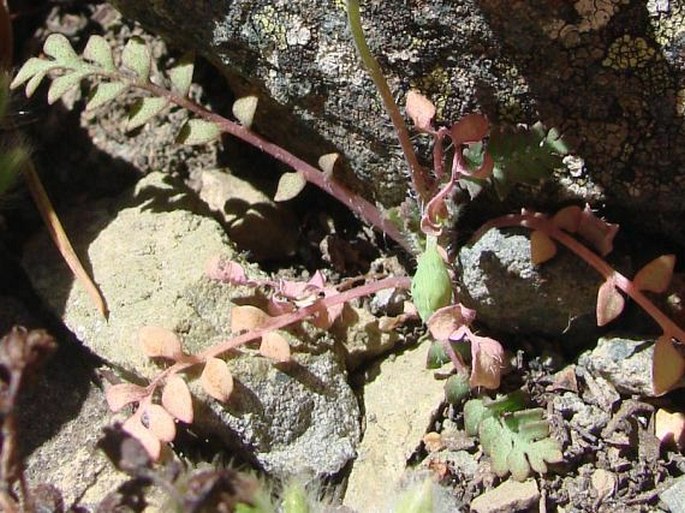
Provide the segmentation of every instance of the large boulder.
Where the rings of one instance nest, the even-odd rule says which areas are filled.
[[[456,120],[462,113],[481,109],[494,121],[529,122],[539,119],[562,130],[586,165],[578,167],[565,180],[566,189],[582,196],[592,193],[628,214],[641,214],[632,220],[685,242],[685,229],[679,221],[685,211],[685,200],[680,192],[685,184],[685,148],[682,116],[685,105],[685,8],[680,2],[620,0],[562,2],[491,0],[413,0],[406,2],[364,2],[363,16],[371,49],[378,57],[401,104],[409,87],[417,87],[437,103],[440,119]],[[257,122],[258,130],[313,162],[322,153],[336,149],[344,154],[351,168],[383,204],[396,204],[406,195],[406,168],[372,83],[359,64],[347,26],[342,0],[239,0],[159,1],[113,0],[123,12],[180,47],[195,49],[225,73],[237,94],[255,90],[264,98]]]

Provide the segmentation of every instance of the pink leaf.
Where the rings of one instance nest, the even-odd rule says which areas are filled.
[[[106,400],[111,411],[116,412],[120,410],[125,406],[134,402],[138,402],[148,395],[148,392],[146,388],[136,385],[128,383],[123,383],[110,386],[108,386],[105,392]]]
[[[454,189],[454,182],[450,180],[426,205],[420,223],[422,231],[428,235],[439,235],[442,231],[442,225],[448,216],[448,211],[445,202]]]
[[[125,431],[138,440],[148,453],[153,460],[158,461],[161,451],[161,442],[154,434],[141,423],[140,416],[139,414],[135,414],[125,422],[122,427]]]
[[[175,333],[167,329],[155,326],[146,326],[138,330],[138,341],[147,357],[154,358],[164,358],[174,360],[178,360],[183,357],[183,353],[180,340]]]
[[[242,266],[235,262],[228,260],[222,257],[214,257],[206,264],[206,273],[208,277],[212,279],[237,285],[244,285],[250,283]]]
[[[491,338],[476,336],[470,333],[469,338],[471,343],[472,365],[470,380],[470,385],[473,387],[482,386],[489,389],[495,389],[499,388],[503,366],[504,350],[499,342]]]
[[[250,331],[258,328],[266,324],[271,317],[265,312],[258,308],[251,305],[235,305],[231,311],[231,332],[236,333],[243,331]]]
[[[625,301],[622,295],[616,288],[611,278],[605,281],[600,287],[598,292],[596,309],[597,323],[599,327],[606,325],[620,315],[624,307]]]
[[[552,239],[543,232],[536,230],[531,233],[530,241],[531,251],[531,260],[534,265],[539,265],[549,260],[554,257],[557,251],[556,245]]]
[[[432,121],[437,110],[431,101],[417,91],[412,89],[408,93],[406,101],[406,110],[407,114],[412,120],[417,129],[422,131],[431,132],[432,130]]]
[[[279,363],[285,363],[291,361],[291,354],[290,347],[286,339],[281,335],[276,332],[270,332],[262,336],[262,339],[259,350],[260,354],[265,357],[273,360]]]
[[[662,293],[667,290],[672,278],[676,259],[675,255],[669,254],[658,257],[647,264],[639,271],[633,280],[633,284],[640,290],[644,290],[658,293]]]
[[[174,418],[166,409],[161,406],[154,404],[150,404],[144,410],[142,418],[143,423],[146,424],[148,429],[160,440],[165,442],[169,442],[173,441],[176,435],[176,428]]]
[[[667,335],[662,335],[656,342],[654,347],[652,367],[652,388],[656,396],[662,395],[673,389],[682,379],[685,372],[685,358],[678,348]]]
[[[613,249],[613,240],[620,227],[616,224],[611,224],[595,216],[589,205],[586,205],[581,215],[580,222],[578,226],[578,234],[593,246],[598,251],[601,256],[607,256]]]
[[[450,305],[436,310],[428,320],[427,325],[433,337],[437,340],[454,340],[458,333],[460,338],[464,337],[461,328],[469,325],[475,320],[476,312],[463,306],[464,305],[460,304]]]
[[[560,210],[553,216],[552,222],[558,227],[570,233],[577,233],[581,220],[583,210],[575,205],[571,205]]]
[[[161,402],[163,406],[172,416],[181,421],[189,424],[193,422],[193,413],[192,398],[187,385],[180,376],[174,375],[167,380],[163,390]]]
[[[225,361],[217,358],[209,358],[206,363],[200,378],[200,382],[207,393],[212,397],[221,402],[227,402],[234,388],[233,377]]]
[[[456,147],[462,144],[473,143],[480,141],[488,135],[489,127],[489,123],[486,117],[480,114],[467,114],[451,127],[451,137]]]

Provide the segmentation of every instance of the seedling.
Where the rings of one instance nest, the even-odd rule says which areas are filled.
[[[547,473],[547,463],[559,463],[563,461],[563,456],[559,442],[550,437],[549,425],[543,418],[544,411],[540,408],[524,409],[522,397],[519,392],[493,400],[486,399],[474,399],[467,401],[464,407],[464,419],[466,432],[471,436],[478,435],[484,452],[492,458],[492,469],[498,476],[503,477],[510,473],[515,480],[523,481],[529,477],[531,470],[541,474]]]

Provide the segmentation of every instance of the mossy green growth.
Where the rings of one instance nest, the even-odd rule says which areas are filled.
[[[439,251],[436,237],[428,236],[425,249],[419,257],[416,272],[412,280],[411,290],[414,304],[422,320],[426,322],[435,311],[450,304],[452,300],[452,285],[446,264]]]

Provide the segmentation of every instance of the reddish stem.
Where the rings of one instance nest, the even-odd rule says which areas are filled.
[[[685,345],[685,331],[659,309],[644,293],[634,286],[633,282],[614,269],[601,257],[557,226],[548,218],[540,215],[526,214],[514,215],[512,214],[495,219],[489,222],[480,229],[474,238],[478,238],[490,228],[514,227],[519,226],[540,231],[564,245],[596,270],[607,280],[611,279],[616,286],[642,307],[644,311],[654,319],[666,335],[680,343]]]
[[[395,288],[410,288],[412,279],[408,277],[389,277],[384,279],[365,284],[345,291],[335,295],[323,298],[308,306],[291,313],[283,314],[273,318],[263,326],[214,345],[203,351],[171,366],[155,378],[146,389],[150,395],[160,383],[169,376],[184,370],[194,365],[203,363],[208,359],[229,351],[260,337],[271,331],[283,328],[301,321],[313,316],[323,308],[328,308],[366,296],[384,289]]]

